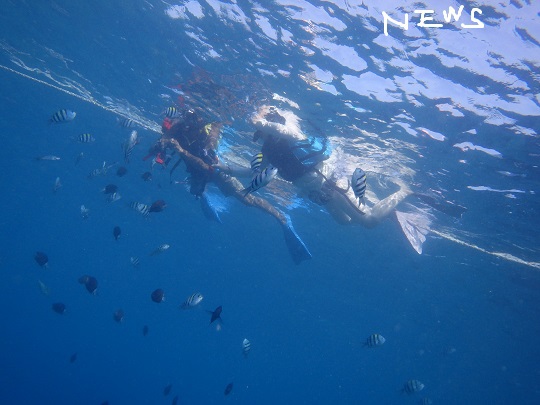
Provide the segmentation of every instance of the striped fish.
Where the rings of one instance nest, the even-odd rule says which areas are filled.
[[[401,391],[402,392],[409,394],[411,394],[422,391],[424,389],[425,385],[421,382],[418,380],[408,380],[404,385]]]
[[[190,296],[181,304],[180,308],[183,309],[190,309],[196,306],[203,300],[203,296],[201,293],[197,292]]]
[[[262,163],[263,159],[263,154],[261,153],[257,153],[252,159],[250,163],[251,171],[253,176],[256,176],[261,171],[260,167]]]
[[[83,133],[78,136],[78,141],[81,143],[90,143],[95,141],[95,139],[91,134],[87,133]]]
[[[138,257],[134,256],[135,257],[130,257],[130,262],[134,267],[138,267],[140,263],[140,259]]]
[[[373,347],[382,346],[385,342],[386,340],[382,335],[378,334],[373,334],[369,336],[364,344],[364,346]]]
[[[364,197],[366,189],[366,173],[360,168],[356,168],[352,176],[352,186],[355,197],[359,199],[359,205],[364,202]]]
[[[265,186],[274,179],[277,174],[278,169],[271,166],[269,166],[259,173],[253,178],[249,187],[248,187],[241,191],[244,193],[244,197],[250,193],[259,189]]]
[[[106,199],[106,201],[110,203],[115,202],[121,199],[121,197],[120,193],[116,192],[109,194]]]
[[[132,119],[126,118],[122,118],[124,119],[117,118],[117,121],[119,125],[123,128],[131,128],[135,126],[136,125],[134,121]]]
[[[163,252],[169,249],[170,247],[170,245],[168,244],[162,244],[152,252],[151,251],[150,256],[154,256]]]
[[[138,135],[136,130],[133,130],[130,135],[129,139],[123,144],[124,157],[125,163],[129,163],[130,159],[129,159],[132,152],[135,146],[139,141],[138,140]]]
[[[63,123],[71,121],[76,117],[76,113],[70,110],[65,109],[61,109],[53,114],[49,120],[50,123]]]
[[[175,118],[179,116],[180,115],[180,111],[175,107],[168,107],[164,112],[165,116],[169,118]]]
[[[130,208],[134,209],[135,210],[142,214],[145,217],[149,215],[150,206],[143,203],[135,202],[133,202],[129,204]]]
[[[242,352],[245,358],[247,358],[248,354],[251,349],[251,345],[250,341],[246,338],[245,338],[242,343]]]

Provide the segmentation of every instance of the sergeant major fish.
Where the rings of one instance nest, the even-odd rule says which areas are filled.
[[[254,177],[255,176],[261,171],[260,167],[262,163],[263,159],[263,154],[261,153],[257,153],[252,159],[250,162],[251,171]]]
[[[78,141],[81,143],[90,143],[95,141],[95,138],[89,133],[83,133],[78,136]]]
[[[65,109],[61,109],[53,114],[49,120],[49,123],[60,123],[69,122],[73,120],[76,116],[76,112],[74,112],[70,110]]]
[[[179,116],[180,114],[179,110],[175,107],[168,107],[164,112],[165,116],[169,118],[175,118]]]
[[[352,186],[355,197],[359,199],[359,207],[360,203],[364,203],[364,197],[366,189],[366,173],[360,168],[356,168],[352,176]]]
[[[414,380],[408,380],[404,385],[401,391],[403,393],[411,394],[422,391],[424,389],[425,385],[421,382],[418,380],[412,379]]]
[[[242,343],[242,352],[245,358],[247,358],[248,354],[251,349],[251,345],[250,341],[246,338],[245,338]]]
[[[197,292],[188,297],[181,305],[180,308],[183,309],[190,309],[196,306],[203,300],[203,296],[201,293]]]
[[[277,174],[278,169],[271,166],[269,166],[259,173],[253,178],[249,187],[248,187],[241,191],[244,193],[244,197],[250,193],[259,189],[265,186],[273,180]]]
[[[138,135],[136,130],[133,130],[130,135],[129,139],[123,144],[124,158],[125,162],[129,164],[130,158],[130,156],[135,146],[139,141],[138,140]]]
[[[364,344],[364,346],[373,347],[382,346],[385,342],[386,340],[382,335],[378,334],[371,334],[366,340]]]
[[[150,210],[150,206],[147,205],[143,203],[135,202],[135,201],[129,204],[130,208],[131,208],[137,211],[143,215],[145,217],[149,215]]]

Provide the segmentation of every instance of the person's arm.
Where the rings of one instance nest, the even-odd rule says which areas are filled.
[[[181,147],[176,139],[162,139],[162,143],[165,145],[169,144],[173,148],[179,153],[182,158],[186,163],[198,166],[202,169],[213,173],[214,168],[203,161],[203,160],[193,155]]]

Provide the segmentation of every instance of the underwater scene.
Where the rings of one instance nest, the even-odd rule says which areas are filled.
[[[313,0],[96,0],[91,2],[58,0],[3,0],[0,15],[0,128],[3,196],[0,200],[0,302],[2,310],[0,403],[5,404],[536,404],[540,403],[540,69],[540,3],[532,0],[467,1]]]

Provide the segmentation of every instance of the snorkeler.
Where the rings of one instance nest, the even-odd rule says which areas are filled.
[[[252,138],[255,142],[262,140],[263,168],[266,162],[277,168],[279,176],[295,185],[302,197],[306,197],[315,203],[325,208],[339,224],[360,224],[367,227],[372,227],[376,225],[389,215],[412,191],[398,179],[393,181],[400,189],[371,206],[364,204],[360,205],[355,201],[350,188],[344,189],[340,188],[333,177],[333,168],[328,163],[331,153],[326,140],[322,142],[311,140],[304,134],[300,127],[298,117],[290,111],[282,110],[272,106],[262,106],[252,118],[252,122],[257,130]],[[219,168],[234,176],[242,177],[251,175],[249,168],[228,165],[218,164]]]
[[[173,119],[167,117],[163,124],[160,143],[163,150],[171,146],[180,156],[181,160],[185,163],[190,176],[190,192],[197,197],[201,197],[205,214],[210,217],[214,214],[219,219],[216,212],[205,197],[205,187],[208,182],[214,183],[225,196],[233,196],[245,205],[258,208],[274,217],[281,224],[284,234],[286,243],[293,261],[297,264],[312,257],[306,246],[295,232],[289,217],[278,210],[265,200],[251,194],[246,195],[242,183],[230,175],[218,169],[219,161],[217,154],[217,149],[221,133],[221,125],[216,123],[204,124],[193,110],[188,110]],[[179,159],[171,171],[179,164]]]

